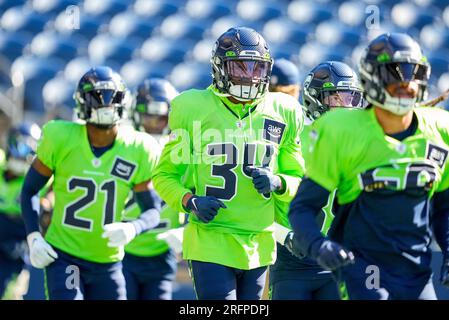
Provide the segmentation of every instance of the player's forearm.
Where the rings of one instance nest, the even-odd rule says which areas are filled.
[[[289,221],[295,234],[295,243],[305,255],[310,255],[310,251],[312,244],[324,238],[322,234],[319,226],[316,221],[316,216],[327,203],[330,192],[306,177],[301,183],[297,193],[291,204],[289,214]]]
[[[305,169],[304,166],[304,161],[302,157],[301,151],[299,147],[296,142],[292,142],[289,146],[282,148],[278,158],[279,165],[279,169],[277,174],[281,179],[283,183],[283,192],[279,192],[275,193],[276,199],[283,201],[288,202],[292,201],[296,194],[300,183],[304,174]]]
[[[432,222],[435,238],[442,251],[444,257],[449,259],[449,189],[442,192],[435,193],[433,201],[434,210],[433,217],[433,222]]]
[[[27,234],[37,231],[39,231],[39,216],[38,209],[33,203],[33,198],[38,194],[39,190],[43,188],[46,184],[50,178],[41,174],[35,169],[31,167],[28,172],[25,178],[21,193],[21,205],[22,215],[25,225]]]
[[[185,195],[192,192],[181,183],[181,178],[177,176],[172,175],[165,172],[158,172],[153,178],[153,184],[155,189],[164,201],[171,207],[176,210],[180,212],[186,212],[183,205],[182,201]]]
[[[281,201],[288,202],[292,201],[295,195],[296,194],[301,181],[301,178],[297,176],[286,174],[280,173],[276,175],[279,176],[281,180],[282,184],[282,185],[281,189],[280,189],[274,193],[276,198]]]
[[[158,196],[154,190],[146,190],[148,191],[135,192],[136,201],[142,213],[137,219],[130,222],[134,225],[137,235],[154,228],[159,224],[161,207],[161,200]]]

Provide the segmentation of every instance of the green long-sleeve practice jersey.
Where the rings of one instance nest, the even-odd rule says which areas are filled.
[[[299,139],[303,121],[302,113],[297,101],[288,95],[280,93],[268,93],[261,99],[251,105],[233,104],[227,98],[218,96],[212,86],[205,90],[187,90],[174,99],[169,117],[169,124],[172,131],[170,142],[166,144],[153,180],[155,188],[168,205],[179,211],[185,211],[182,202],[183,196],[191,191],[182,185],[181,179],[188,166],[192,166],[194,185],[197,196],[214,196],[223,201],[228,208],[220,210],[214,220],[207,224],[203,223],[194,215],[190,215],[188,224],[185,229],[183,250],[185,259],[211,262],[242,269],[250,269],[273,263],[275,259],[275,242],[273,234],[274,210],[274,198],[288,203],[295,196],[303,171],[303,164]],[[282,194],[262,195],[257,192],[247,169],[249,165],[270,167],[284,182],[285,190]]]

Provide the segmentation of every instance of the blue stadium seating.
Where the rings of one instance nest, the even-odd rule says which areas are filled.
[[[172,64],[165,62],[151,62],[147,60],[139,59],[135,59],[137,60],[132,60],[123,65],[123,67],[119,70],[126,84],[132,89],[139,85],[144,80],[148,78],[155,77],[163,78],[167,76],[173,68]]]
[[[113,37],[108,34],[99,34],[90,41],[88,48],[88,53],[93,62],[97,64],[105,64],[106,60],[113,61],[119,64],[125,63],[126,61],[130,60],[135,49],[138,45],[138,42],[131,39]]]
[[[23,83],[24,93],[24,110],[39,113],[39,112],[43,113],[45,110],[42,95],[42,89],[46,82],[55,76],[58,71],[62,70],[64,64],[61,60],[54,58],[47,58],[28,56],[22,56],[14,61],[11,67],[11,76],[14,81],[19,84]]]
[[[31,34],[24,32],[8,32],[0,30],[0,57],[6,58],[9,64],[10,63],[22,54],[23,50],[27,44],[29,44],[32,38]]]
[[[205,83],[210,83],[210,53],[216,38],[231,26],[250,26],[261,32],[270,44],[275,59],[282,57],[290,59],[304,72],[323,59],[342,59],[355,67],[363,44],[379,34],[388,31],[404,31],[421,40],[424,50],[432,64],[433,75],[431,92],[438,93],[437,80],[448,71],[448,59],[444,49],[449,48],[449,0],[410,1],[384,0],[268,0],[264,1],[250,0],[107,0],[97,1],[75,0],[0,0],[0,69],[7,69],[9,64],[23,55],[28,60],[30,53],[37,60],[59,59],[58,70],[65,69],[63,75],[56,78],[74,82],[90,65],[107,64],[121,71],[132,85],[146,77],[154,75],[170,78],[182,69],[192,74],[192,86],[201,86]],[[365,24],[370,13],[366,7],[372,3],[379,9],[379,28],[367,28]],[[75,19],[73,8],[79,11],[79,22]],[[181,83],[181,89],[189,86],[185,83]],[[3,77],[2,83],[11,83]],[[31,77],[29,84],[37,79]]]
[[[126,12],[115,15],[111,20],[109,24],[109,33],[113,36],[119,38],[135,38],[141,41],[145,39],[150,37],[152,33],[156,26],[160,25],[162,19],[157,17],[153,17],[149,18],[138,15],[132,11],[126,11]]]
[[[34,34],[41,31],[49,20],[49,16],[45,14],[40,14],[24,6],[17,6],[9,9],[4,12],[1,18],[1,25],[2,29],[10,32],[19,31],[29,32]]]
[[[45,31],[40,33],[34,37],[31,43],[31,53],[37,56],[44,57],[54,57],[59,58],[67,62],[68,61],[74,58],[79,54],[86,53],[85,50],[87,42],[74,36],[70,37],[59,34],[53,31]]]

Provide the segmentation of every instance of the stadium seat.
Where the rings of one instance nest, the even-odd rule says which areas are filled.
[[[430,50],[436,50],[440,48],[447,48],[449,45],[449,28],[442,24],[431,24],[424,26],[421,30],[419,39],[424,48]]]
[[[164,37],[153,37],[144,42],[140,50],[140,54],[143,59],[153,62],[166,62],[174,64],[177,64],[183,61],[186,54],[190,49],[194,47],[195,42],[190,40],[172,39],[168,39]]]
[[[353,27],[348,26],[342,23],[341,21],[332,19],[322,22],[317,25],[315,32],[315,39],[325,45],[330,46],[334,46],[341,45],[353,47],[359,43],[361,37],[358,29]]]
[[[449,50],[447,49],[440,49],[437,51],[434,50],[427,53],[427,58],[432,68],[432,73],[431,71],[432,76],[436,77],[440,77],[440,75],[444,73],[449,71]]]
[[[332,60],[340,61],[344,61],[349,55],[351,51],[349,47],[345,47],[339,45],[335,47],[330,47],[326,46],[319,42],[315,41],[311,41],[302,46],[299,51],[299,60],[302,65],[307,68],[311,68],[323,61]]]
[[[187,15],[183,14],[176,14],[169,16],[163,21],[158,32],[162,38],[163,37],[170,39],[191,39],[197,41],[201,39],[204,32],[211,23],[211,21],[205,20],[200,20],[192,18]]]
[[[245,20],[235,15],[230,15],[219,18],[212,25],[208,33],[211,37],[216,39],[230,28],[240,26],[250,27],[256,30],[261,31],[263,26],[263,22],[258,22]]]
[[[212,83],[211,72],[211,68],[209,64],[204,64],[196,62],[186,62],[176,65],[170,74],[169,79],[176,88],[180,91],[192,88],[203,89],[210,85]]]
[[[94,66],[94,65],[90,60],[88,57],[77,57],[66,64],[64,71],[64,76],[67,81],[75,83],[79,81],[79,80],[85,72],[87,72],[90,68]]]
[[[188,59],[196,61],[202,63],[209,63],[210,61],[211,55],[216,39],[211,37],[207,37],[196,43],[192,50],[188,54]]]
[[[161,0],[137,0],[134,4],[133,9],[136,14],[146,17],[154,17],[163,18],[173,14],[177,12],[179,7],[179,1]]]
[[[44,86],[42,93],[43,98],[44,102],[44,106],[47,112],[62,108],[69,109],[73,109],[76,105],[74,100],[73,95],[76,89],[77,82],[71,82],[66,79],[61,74],[49,80]]]
[[[112,0],[90,1],[88,0],[83,2],[83,12],[93,16],[100,17],[109,18],[109,17],[119,13],[125,11],[130,3],[128,0]]]
[[[70,6],[76,5],[79,6],[80,0],[33,0],[32,3],[32,9],[41,14],[46,14],[55,15],[61,12],[62,11],[64,11]]]
[[[427,8],[424,12],[421,8],[411,3],[407,2],[403,2],[393,6],[391,10],[391,19],[395,25],[401,28],[406,29],[410,28],[421,29],[425,25],[430,24],[434,22],[435,17],[439,15],[439,10],[435,9]]]
[[[242,19],[250,21],[265,21],[279,17],[282,13],[282,7],[278,4],[274,2],[263,2],[255,0],[242,0],[237,4],[236,11],[237,15],[241,17]]]
[[[213,0],[189,0],[185,6],[186,14],[193,18],[198,19],[210,19],[215,20],[223,16],[231,14],[232,12],[231,6],[227,2],[225,3],[221,1]]]
[[[269,44],[271,53],[274,59],[284,58],[290,60],[292,59],[292,56],[298,54],[301,44],[294,42],[282,42],[284,43],[279,43]]]
[[[89,40],[95,36],[100,26],[104,22],[101,18],[86,14],[87,13],[80,14],[79,18],[79,24],[75,21],[71,19],[67,19],[67,14],[65,10],[57,16],[55,20],[54,25],[55,30],[60,33],[67,34],[71,34],[81,36]]]
[[[11,66],[11,77],[15,86],[23,86],[24,94],[24,109],[27,111],[33,111],[39,113],[45,112],[42,94],[42,89],[46,82],[55,76],[58,71],[62,70],[64,65],[61,60],[53,58],[42,58],[30,56],[23,56],[16,59]]]
[[[93,38],[90,42],[88,48],[88,52],[89,56],[93,63],[98,64],[105,64],[107,60],[111,60],[117,63],[124,63],[129,60],[130,60],[134,51],[138,47],[138,42],[134,40],[130,39],[116,38],[111,36],[107,34],[100,34]]]
[[[449,71],[447,71],[439,76],[437,83],[437,87],[440,93],[444,92],[449,89]]]
[[[311,25],[303,25],[296,23],[291,20],[282,17],[280,18],[272,19],[265,23],[262,33],[267,41],[270,45],[275,44],[281,45],[285,42],[293,42],[299,45],[304,44],[311,33],[312,29]]]
[[[442,17],[444,22],[447,27],[449,27],[449,5],[447,5],[443,12]]]
[[[1,28],[9,32],[20,31],[28,32],[34,34],[41,31],[49,19],[49,16],[45,14],[40,14],[24,6],[17,6],[11,8],[4,12],[1,18]]]
[[[320,3],[316,3],[310,0],[297,0],[292,2],[288,5],[287,12],[289,18],[298,23],[305,24],[315,24],[323,21],[332,18],[333,14],[336,10],[332,2]]]
[[[78,54],[83,53],[85,54],[86,43],[83,43],[83,39],[78,39],[76,36],[72,37],[64,36],[53,31],[45,31],[36,35],[33,39],[31,43],[31,53],[37,56],[44,57],[54,57],[59,58],[65,61],[68,61],[75,58]]]
[[[338,11],[338,19],[343,23],[350,26],[362,26],[365,22],[367,15],[365,11],[367,6],[366,4],[359,1],[345,1],[339,6]]]
[[[8,32],[0,30],[0,56],[5,57],[10,65],[15,59],[21,55],[26,45],[30,43],[31,37],[29,33],[23,32]]]
[[[0,13],[3,12],[4,12],[8,9],[16,6],[20,6],[26,3],[27,0],[0,0]]]
[[[109,26],[109,33],[113,36],[119,38],[136,38],[142,40],[150,37],[152,33],[156,26],[160,25],[161,19],[157,17],[149,18],[137,15],[132,11],[128,11],[115,15],[111,20]]]
[[[123,65],[123,66],[120,70],[120,74],[122,75],[125,82],[130,89],[133,89],[137,86],[147,78],[156,77],[163,78],[168,76],[174,66],[165,62],[151,62],[147,60],[139,59],[135,59],[137,60],[132,60]]]

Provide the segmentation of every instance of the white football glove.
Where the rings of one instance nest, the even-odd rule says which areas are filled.
[[[36,268],[42,269],[46,267],[53,262],[58,258],[57,254],[51,246],[45,241],[40,232],[36,231],[31,233],[27,236],[27,242],[29,247],[30,253],[30,261],[32,265]]]
[[[102,234],[102,238],[108,238],[108,247],[118,247],[123,246],[130,242],[131,240],[135,238],[137,233],[136,229],[132,223],[126,222],[117,222],[113,223],[104,225],[103,230],[104,228],[104,233]]]
[[[284,245],[287,236],[292,230],[281,225],[277,223],[274,223],[274,234],[276,241],[282,245]]]
[[[163,240],[166,241],[169,246],[174,252],[178,254],[182,252],[183,235],[184,229],[183,227],[180,228],[172,229],[159,234],[156,238],[159,240]]]

